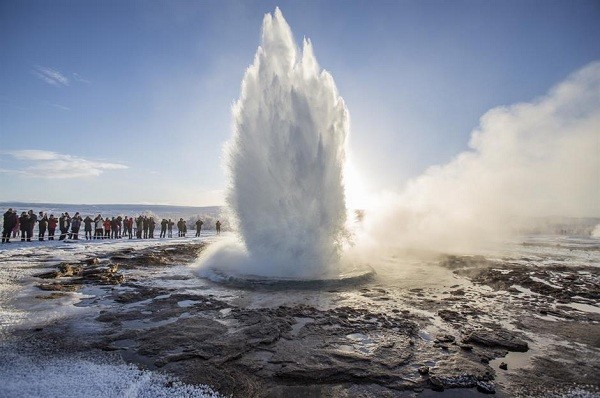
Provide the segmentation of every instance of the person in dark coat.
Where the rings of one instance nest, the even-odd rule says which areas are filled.
[[[71,230],[70,239],[78,240],[78,235],[80,227],[81,227],[82,219],[79,213],[80,212],[76,212],[74,216],[71,220]]]
[[[167,230],[168,222],[166,219],[162,219],[161,223],[160,238],[165,238]]]
[[[40,211],[39,214],[38,218],[39,226],[39,234],[38,232],[39,241],[43,241],[47,229],[48,223],[48,219],[47,215]]]
[[[217,235],[220,235],[221,231],[221,223],[218,219],[215,225],[216,225],[216,231]]]
[[[148,238],[149,222],[149,220],[147,216],[143,216],[142,222],[143,230],[143,238],[146,239]]]
[[[118,237],[119,229],[119,222],[117,218],[116,217],[112,217],[111,224],[111,238],[115,239]]]
[[[125,237],[129,237],[130,240],[132,236],[132,235],[130,231],[130,227],[132,226],[131,219],[127,216],[125,216],[123,220],[123,232],[122,236]]]
[[[16,213],[14,213],[12,208],[9,208],[5,214],[4,212],[3,221],[2,243],[10,243],[10,237],[13,229],[17,223],[17,218]]]
[[[201,230],[203,223],[203,221],[199,219],[198,219],[195,224],[196,224],[196,235],[194,236],[199,237],[201,234]]]
[[[26,212],[22,212],[21,216],[19,217],[19,221],[21,232],[21,241],[24,242],[25,240],[30,241],[31,241],[31,231],[29,225],[30,225],[30,221],[29,216]]]
[[[143,225],[143,216],[140,215],[136,220],[136,238],[138,239],[142,239]]]
[[[148,237],[150,238],[154,238],[154,232],[156,225],[156,223],[153,217],[150,217],[148,221]]]
[[[28,212],[29,218],[29,237],[33,237],[33,232],[35,225],[38,220],[38,219],[33,210],[29,210]]]
[[[48,240],[54,240],[54,236],[56,227],[57,227],[58,221],[54,216],[55,215],[51,214],[48,220]]]
[[[86,217],[83,221],[84,226],[85,238],[86,240],[91,239],[92,239],[92,225],[94,221],[93,220],[90,216],[86,216]]]

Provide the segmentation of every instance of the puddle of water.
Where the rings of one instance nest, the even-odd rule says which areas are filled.
[[[183,312],[180,316],[174,317],[159,321],[152,321],[148,319],[140,319],[125,321],[122,322],[124,328],[137,330],[155,328],[159,327],[175,322],[179,320],[189,318],[191,315],[187,312]]]
[[[198,303],[200,303],[200,301],[196,300],[182,300],[177,303],[179,307],[183,308],[187,308],[192,306]]]
[[[513,370],[526,368],[531,365],[531,359],[534,353],[531,349],[526,352],[510,352],[504,357],[494,359],[489,362],[489,366],[495,371],[495,383],[505,386],[511,385],[506,375],[515,371]],[[502,362],[506,363],[508,366],[507,370],[500,369],[499,366]]]
[[[374,341],[366,335],[361,333],[354,333],[346,336],[349,340],[353,341],[352,342],[352,346],[354,351],[358,351],[364,354],[371,354],[373,351],[376,345]]]

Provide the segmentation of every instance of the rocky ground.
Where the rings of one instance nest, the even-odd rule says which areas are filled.
[[[472,396],[494,393],[499,396],[600,396],[600,269],[592,263],[570,267],[562,262],[537,264],[535,259],[491,258],[480,256],[436,256],[402,261],[394,255],[376,269],[377,274],[360,285],[295,288],[291,286],[223,286],[198,278],[190,266],[207,243],[196,241],[184,243],[151,245],[143,248],[119,248],[101,253],[81,252],[62,262],[42,252],[26,259],[32,270],[27,305],[40,301],[61,301],[78,291],[86,296],[74,305],[88,310],[76,316],[44,320],[11,329],[6,338],[11,347],[33,348],[57,355],[95,352],[119,355],[125,361],[150,370],[167,373],[188,384],[206,384],[225,396],[254,397],[349,397]]]

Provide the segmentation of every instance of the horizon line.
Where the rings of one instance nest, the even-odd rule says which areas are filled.
[[[33,201],[29,202],[25,201],[0,201],[0,205],[9,204],[21,204],[44,205],[62,205],[85,206],[145,206],[168,207],[188,207],[193,208],[216,207],[223,207],[226,205],[208,205],[202,206],[171,204],[134,203],[74,203],[52,202],[41,202]]]

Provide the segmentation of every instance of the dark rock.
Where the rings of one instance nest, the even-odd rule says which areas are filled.
[[[422,375],[426,375],[429,374],[429,367],[427,366],[423,366],[418,368],[418,373]]]
[[[73,284],[53,283],[49,283],[45,284],[42,284],[38,285],[38,288],[45,291],[51,291],[72,292],[77,291],[80,287],[81,286]]]
[[[500,369],[506,370],[508,369],[508,365],[504,362],[501,362],[501,364],[499,366]]]
[[[462,323],[466,322],[466,317],[460,313],[456,311],[444,309],[439,311],[438,310],[438,314],[444,321],[454,323]]]
[[[435,342],[444,343],[452,343],[455,341],[455,337],[451,335],[447,334],[442,335],[436,336]]]
[[[509,351],[525,352],[528,351],[528,344],[524,341],[518,338],[512,333],[506,330],[501,329],[496,331],[488,330],[480,330],[474,331],[470,334],[463,341],[467,343],[474,343],[482,346],[503,348]]]

